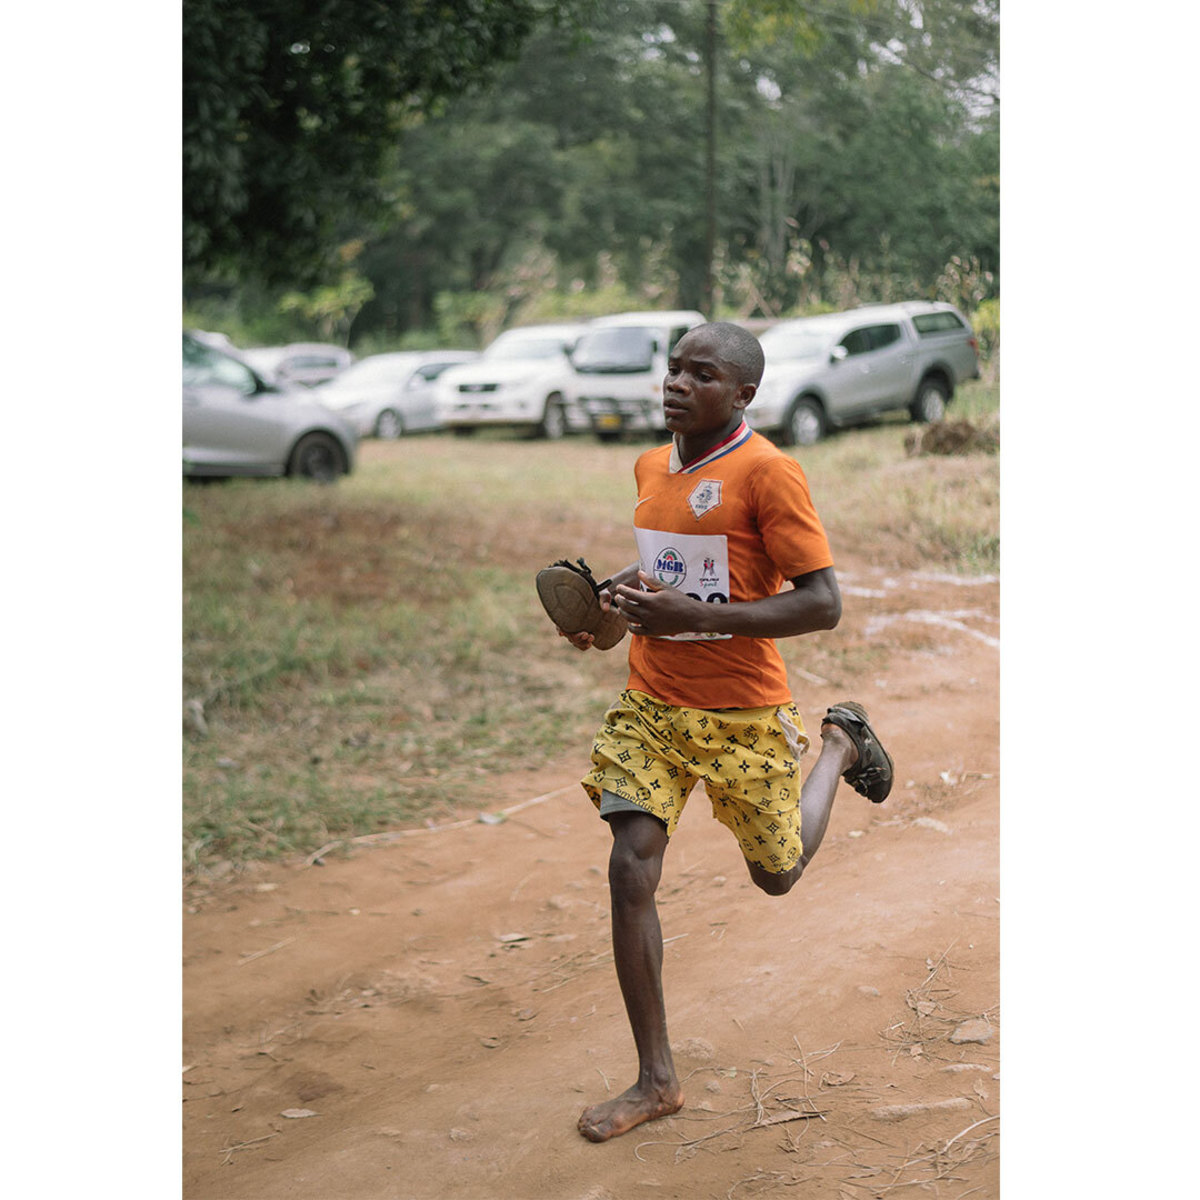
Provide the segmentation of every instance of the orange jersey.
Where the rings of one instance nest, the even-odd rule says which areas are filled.
[[[827,539],[811,500],[806,478],[799,464],[745,424],[701,460],[682,465],[674,443],[644,453],[634,466],[638,495],[634,519],[641,569],[663,584],[682,588],[687,594],[712,603],[750,601],[776,594],[789,579],[834,565]],[[704,709],[749,708],[788,703],[791,697],[782,657],[773,639],[711,634],[682,634],[671,637],[636,636],[631,639],[629,687],[672,705]]]

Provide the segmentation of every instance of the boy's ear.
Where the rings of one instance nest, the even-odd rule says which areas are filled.
[[[738,388],[734,398],[734,408],[739,409],[743,409],[751,402],[755,395],[757,390],[757,385],[750,383],[742,383]]]

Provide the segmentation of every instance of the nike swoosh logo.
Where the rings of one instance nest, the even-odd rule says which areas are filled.
[[[648,496],[638,500],[635,504],[635,510],[643,504],[654,498],[653,494],[652,496]]]

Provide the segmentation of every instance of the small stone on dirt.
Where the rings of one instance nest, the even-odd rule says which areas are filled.
[[[851,1082],[855,1078],[855,1074],[851,1072],[840,1073],[836,1071],[823,1074],[820,1080],[820,1086],[836,1087],[845,1085]]]
[[[974,1018],[959,1025],[949,1036],[949,1041],[954,1044],[974,1043],[983,1044],[990,1040],[992,1033],[991,1025],[981,1018]]]
[[[887,1122],[897,1122],[913,1116],[936,1112],[971,1108],[972,1102],[963,1096],[940,1101],[882,1106],[872,1110],[870,1114],[875,1120]]]

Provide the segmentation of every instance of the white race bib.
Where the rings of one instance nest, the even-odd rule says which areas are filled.
[[[664,586],[678,588],[691,597],[708,603],[729,603],[730,585],[727,543],[725,535],[702,536],[635,528],[641,570]],[[730,638],[730,634],[687,632],[668,636],[672,640],[709,640]]]

